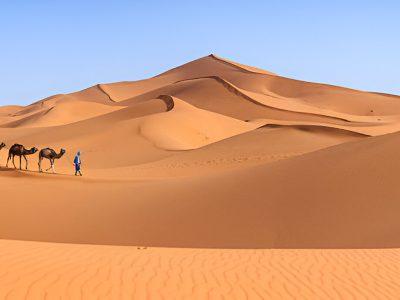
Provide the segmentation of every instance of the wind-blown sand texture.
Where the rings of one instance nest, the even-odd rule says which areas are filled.
[[[236,250],[186,249],[80,245],[9,241],[0,241],[0,298],[9,300],[14,299],[199,299],[317,299],[325,300],[334,299],[398,299],[400,292],[400,251],[395,249],[375,250]]]
[[[149,79],[97,85],[75,93],[49,97],[25,107],[17,106],[0,107],[0,141],[8,145],[0,151],[0,234],[1,240],[0,292],[13,298],[49,299],[65,296],[72,298],[130,298],[133,294],[142,299],[167,298],[168,292],[185,299],[193,292],[194,298],[225,298],[278,299],[394,298],[399,294],[397,274],[397,258],[400,245],[400,190],[398,181],[400,138],[400,97],[290,79],[211,55],[191,62]],[[67,154],[55,163],[58,174],[37,173],[38,153],[28,156],[29,171],[20,171],[5,167],[9,146],[18,142],[28,147],[66,149]],[[78,150],[82,151],[84,178],[73,177],[72,159]],[[137,244],[150,248],[137,250]]]

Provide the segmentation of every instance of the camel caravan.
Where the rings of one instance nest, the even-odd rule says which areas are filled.
[[[14,161],[16,155],[19,157],[20,163],[19,169],[22,169],[22,159],[23,157],[26,163],[25,169],[28,169],[28,160],[26,156],[31,155],[38,152],[38,150],[35,146],[30,149],[25,148],[23,145],[18,144],[14,144],[9,150],[6,167],[8,167],[9,161],[12,161],[14,168],[17,168]],[[42,172],[42,163],[43,159],[48,159],[50,162],[50,168],[45,170],[47,171],[51,169],[54,174],[56,172],[54,167],[56,159],[59,159],[65,154],[66,150],[62,148],[59,153],[50,148],[45,148],[39,151],[39,153],[39,163],[38,161],[39,172]],[[0,145],[0,150],[6,146],[3,142]]]

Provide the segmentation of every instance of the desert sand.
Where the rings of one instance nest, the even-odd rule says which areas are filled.
[[[395,249],[363,250],[234,250],[155,248],[59,244],[2,240],[0,244],[0,287],[0,299],[283,299],[397,299],[400,292],[400,251]]]
[[[0,249],[0,296],[9,299],[99,298],[110,299],[170,299],[204,298],[253,299],[395,299],[400,293],[399,269],[400,225],[400,190],[398,182],[400,135],[400,97],[284,78],[277,74],[209,55],[148,79],[96,85],[75,93],[52,96],[27,106],[0,106],[0,141],[7,145],[0,152]],[[14,170],[12,163],[5,167],[9,146],[18,142],[28,147],[66,149],[66,154],[55,163],[57,174],[38,172],[38,153],[28,156],[29,170]],[[82,152],[84,177],[75,177],[72,161],[78,149]]]

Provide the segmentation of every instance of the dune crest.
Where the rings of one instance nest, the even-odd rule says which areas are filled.
[[[216,55],[217,54],[210,54],[209,56],[217,60],[234,66],[242,70],[248,71],[253,73],[257,73],[271,75],[277,75],[277,74],[261,69],[245,65],[225,59]]]

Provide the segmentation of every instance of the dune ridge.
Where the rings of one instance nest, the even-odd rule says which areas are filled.
[[[112,98],[110,94],[106,92],[106,90],[102,84],[98,84],[97,87],[104,93],[109,97],[110,101],[114,102],[118,102]]]
[[[271,75],[275,75],[277,74],[268,71],[253,67],[252,67],[235,62],[228,60],[218,56],[215,54],[211,54],[208,56],[216,60],[227,64],[248,72],[255,73]]]

